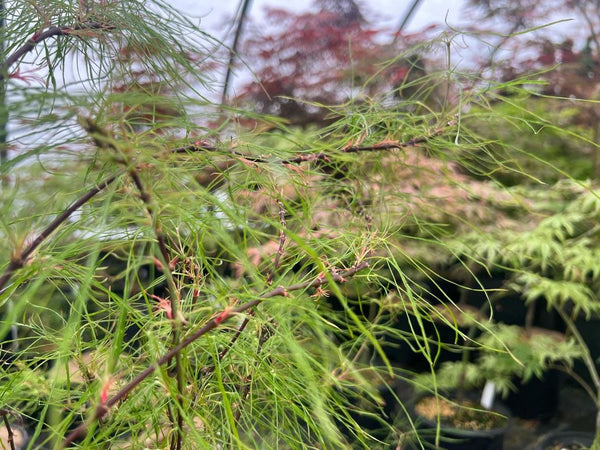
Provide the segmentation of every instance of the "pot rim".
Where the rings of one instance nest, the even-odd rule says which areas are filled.
[[[481,407],[481,411],[488,411],[493,414],[504,416],[505,420],[503,426],[484,430],[474,430],[445,425],[444,422],[440,423],[440,429],[450,433],[467,437],[479,437],[500,435],[505,433],[511,424],[512,416],[509,409],[501,402],[495,401],[491,410],[487,410]],[[418,413],[415,408],[419,401],[426,397],[434,397],[437,395],[431,392],[424,392],[415,397],[411,403],[412,414],[416,421],[420,421],[428,427],[433,428],[437,428],[437,420],[432,420],[425,417]],[[465,397],[470,400],[474,400],[475,393],[465,393]],[[451,394],[441,393],[436,394],[444,398],[452,398]]]
[[[567,444],[574,443],[569,441],[571,439],[582,440],[580,439],[586,440],[581,444],[586,445],[591,445],[594,439],[594,432],[577,431],[567,430],[563,430],[561,431],[552,431],[544,435],[543,436],[536,445],[535,449],[543,450],[545,445],[551,444],[551,439],[565,439],[568,441],[558,441],[562,444]],[[585,442],[589,440],[589,444]]]

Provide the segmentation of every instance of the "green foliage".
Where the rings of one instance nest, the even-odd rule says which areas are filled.
[[[350,445],[372,448],[379,439],[396,444],[413,428],[400,413],[373,436],[358,423],[357,416],[377,417],[386,406],[379,390],[407,376],[407,370],[391,365],[392,340],[420,355],[430,366],[433,389],[494,380],[504,393],[514,377],[539,376],[550,363],[570,363],[585,352],[581,340],[524,340],[522,330],[496,323],[485,311],[472,311],[447,286],[481,292],[492,305],[495,293],[486,291],[477,278],[481,271],[500,267],[514,274],[507,286],[529,303],[540,300],[568,314],[597,315],[597,223],[600,205],[593,183],[558,181],[550,191],[532,186],[535,182],[560,179],[567,170],[565,153],[588,138],[588,132],[571,123],[572,107],[546,113],[549,101],[520,94],[515,98],[500,96],[471,74],[459,75],[450,65],[416,79],[403,79],[395,93],[377,91],[391,83],[375,75],[363,78],[355,96],[336,106],[304,102],[308,112],[317,107],[330,113],[329,120],[295,129],[282,118],[210,103],[207,90],[216,88],[213,69],[219,65],[218,42],[169,6],[160,2],[54,2],[43,5],[25,3],[7,14],[6,43],[9,69],[25,67],[24,54],[43,66],[40,86],[28,86],[19,71],[0,79],[8,85],[11,123],[10,157],[0,168],[3,181],[0,221],[0,336],[5,336],[0,368],[2,405],[27,419],[34,446],[201,448],[339,448]],[[442,352],[447,349],[481,357],[437,367]],[[451,50],[444,37],[402,52]],[[380,77],[399,62],[397,58],[367,68]],[[587,174],[578,152],[576,176]],[[441,342],[441,330],[451,330],[452,342]],[[400,318],[407,318],[407,329],[398,328]],[[70,63],[82,68],[69,75]],[[424,375],[411,381],[426,384]]]
[[[583,105],[574,104],[557,99],[526,95],[521,88],[515,96],[498,96],[492,103],[481,103],[471,110],[463,120],[464,125],[477,135],[479,142],[486,143],[477,151],[465,152],[465,157],[472,161],[472,171],[484,177],[490,176],[504,184],[510,186],[536,183],[540,180],[552,184],[567,177],[572,177],[579,180],[587,179],[596,175],[596,168],[589,161],[597,149],[593,136],[593,129],[581,123]],[[525,84],[529,80],[519,80]]]
[[[553,190],[555,194],[552,209],[541,207],[534,214],[525,210],[522,216],[527,218],[528,224],[524,227],[520,226],[502,230],[490,230],[484,234],[480,233],[471,233],[465,240],[457,241],[457,248],[460,255],[471,251],[487,264],[509,268],[515,271],[514,280],[508,287],[522,294],[528,302],[542,297],[550,307],[572,308],[575,314],[581,310],[588,316],[598,312],[596,297],[598,278],[600,266],[596,257],[598,246],[598,216],[595,204],[597,197],[594,192],[576,184],[564,191],[564,184],[554,185]]]
[[[526,382],[533,377],[542,378],[549,366],[559,363],[572,367],[573,361],[581,357],[583,352],[574,339],[566,339],[559,333],[541,329],[535,329],[525,330],[521,327],[498,324],[489,332],[482,337],[481,342],[487,350],[483,353],[478,361],[477,367],[485,379],[494,381],[499,392],[505,395],[514,387],[512,383],[516,379]]]

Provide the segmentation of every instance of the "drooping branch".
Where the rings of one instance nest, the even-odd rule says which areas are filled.
[[[267,299],[280,296],[285,297],[292,292],[322,286],[332,281],[338,283],[346,282],[348,278],[369,267],[369,262],[363,259],[345,271],[332,271],[326,275],[322,274],[311,280],[285,287],[281,286],[263,294],[257,298],[235,308],[226,308],[211,319],[204,325],[195,331],[166,353],[153,364],[145,369],[115,394],[104,402],[97,406],[91,419],[93,421],[99,420],[107,414],[111,407],[126,397],[143,381],[147,378],[159,367],[167,363],[181,351],[200,338],[223,324],[236,315],[250,310]],[[84,435],[90,422],[86,421],[80,425],[71,432],[63,442],[63,449]]]
[[[172,311],[174,320],[181,322],[183,318],[180,313],[178,291],[173,278],[169,265],[171,259],[167,247],[167,239],[161,225],[158,217],[155,217],[155,212],[151,197],[149,193],[145,188],[136,169],[129,170],[129,174],[137,188],[146,210],[153,223],[153,227],[161,258],[161,262],[171,296]]]
[[[128,169],[128,173],[136,188],[143,203],[147,213],[152,222],[154,232],[159,250],[160,260],[167,282],[169,291],[171,295],[171,306],[173,317],[176,323],[180,324],[185,321],[180,311],[179,302],[179,293],[174,281],[169,265],[171,260],[167,246],[167,238],[162,227],[160,220],[156,213],[152,198],[149,192],[143,184],[138,172],[138,168],[134,165]],[[118,154],[119,149],[115,144],[112,137],[109,132],[102,128],[93,120],[84,116],[80,116],[79,121],[81,126],[93,139],[96,146],[100,149],[109,149]],[[131,162],[118,157],[117,160],[127,166]]]
[[[175,348],[180,341],[181,335],[181,327],[185,320],[181,311],[179,293],[170,266],[170,257],[167,245],[167,239],[163,229],[151,195],[144,185],[137,169],[134,165],[127,170],[130,178],[137,189],[139,196],[142,201],[147,214],[151,222],[159,250],[159,260],[165,276],[170,296],[170,305],[172,324],[172,343]],[[94,120],[81,116],[79,120],[80,124],[90,135],[98,148],[110,149],[115,153],[119,153],[119,148],[113,142],[109,132],[100,127]],[[185,381],[181,353],[177,352],[175,356],[175,369],[177,384],[177,402],[181,403],[185,386]],[[180,450],[182,441],[183,416],[180,408],[176,408],[176,422],[173,423],[174,431],[171,437],[171,449]],[[119,159],[125,166],[129,165],[129,161]]]
[[[275,273],[279,268],[281,257],[284,253],[284,248],[286,241],[286,236],[285,232],[286,228],[285,209],[282,200],[278,198],[277,202],[279,209],[279,216],[281,228],[280,227],[279,244],[274,258],[272,270],[267,274],[266,281],[268,285],[271,285]]]
[[[88,191],[60,214],[49,224],[41,231],[39,235],[24,248],[16,251],[0,278],[0,292],[4,291],[6,285],[16,271],[20,269],[24,266],[31,255],[47,238],[77,210],[97,194],[114,182],[122,173],[110,177]]]
[[[5,65],[5,70],[0,71],[0,79],[3,79],[8,69],[22,57],[33,50],[37,44],[52,37],[68,35],[78,31],[87,30],[113,30],[115,27],[111,25],[93,22],[84,22],[86,23],[77,24],[73,26],[63,26],[59,27],[55,26],[51,26],[43,31],[35,33],[28,41],[6,58]]]
[[[269,287],[272,284],[273,278],[280,265],[281,257],[284,253],[284,249],[286,241],[286,236],[285,232],[286,228],[285,209],[282,200],[278,198],[277,202],[279,207],[280,227],[281,225],[278,248],[275,255],[272,267],[266,277],[266,282]],[[258,346],[256,352],[257,358],[260,354],[264,344],[273,334],[271,327],[275,327],[275,321],[272,317],[267,324],[263,324],[258,333]],[[240,398],[245,401],[248,397],[250,391],[250,387],[252,383],[252,373],[245,378],[240,390]],[[254,310],[252,310],[245,318],[226,350],[230,349],[236,341],[247,325]],[[239,420],[242,410],[241,406],[238,405],[234,415],[235,422]]]
[[[184,320],[180,304],[179,292],[175,284],[174,279],[169,266],[170,258],[167,246],[166,239],[160,220],[155,211],[150,193],[146,190],[136,169],[134,168],[129,171],[129,174],[137,188],[141,199],[144,203],[147,212],[152,222],[162,261],[163,269],[167,282],[171,299],[170,303],[172,315],[172,341],[175,347],[180,341],[182,320]],[[177,401],[181,403],[185,386],[185,381],[181,353],[177,353],[175,357],[175,369],[177,384]],[[171,449],[176,450],[180,449],[182,442],[183,416],[181,408],[176,408],[176,423],[174,423],[174,431],[172,435],[172,440]]]
[[[81,30],[99,29],[108,30],[114,29],[114,26],[92,22],[88,22],[77,24],[71,27],[62,26],[62,27],[53,26],[36,33],[24,44],[15,50],[12,54],[5,57],[5,31],[6,27],[5,18],[5,8],[3,0],[0,4],[0,53],[2,57],[0,61],[0,165],[4,165],[8,160],[8,152],[6,144],[8,134],[7,129],[9,118],[8,108],[6,104],[6,84],[9,77],[9,68],[13,65],[25,55],[33,50],[37,44],[52,37],[68,35]],[[1,181],[4,186],[8,180],[7,176],[3,176]]]
[[[266,279],[267,286],[270,286],[275,273],[279,267],[280,261],[283,254],[286,241],[285,228],[286,230],[285,211],[282,201],[278,200],[277,202],[279,207],[280,223],[281,225],[278,248],[275,254],[272,270],[267,274]],[[218,355],[219,360],[223,359],[228,352],[233,346],[247,326],[249,322],[251,314],[248,314],[244,319],[236,331],[229,344]],[[204,375],[210,374],[215,368],[215,366],[208,366],[203,371]]]
[[[376,143],[368,145],[350,145],[340,148],[331,153],[304,151],[297,156],[285,159],[272,159],[262,156],[256,156],[237,151],[233,149],[226,150],[222,150],[217,146],[202,141],[198,141],[190,145],[172,149],[168,152],[172,154],[203,152],[217,152],[241,158],[254,163],[296,164],[315,161],[329,161],[331,157],[335,155],[335,152],[344,153],[354,153],[373,152],[399,149],[417,146],[426,142],[435,137],[440,135],[456,124],[454,120],[447,123],[446,126],[437,128],[428,135],[414,137],[405,141],[394,141],[386,140]]]

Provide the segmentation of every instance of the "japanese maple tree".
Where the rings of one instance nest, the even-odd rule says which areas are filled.
[[[426,37],[426,34],[408,35],[399,40],[393,40],[390,31],[369,25],[353,0],[323,0],[315,2],[315,10],[298,14],[279,8],[267,8],[268,35],[255,30],[246,40],[242,49],[244,59],[254,71],[255,80],[243,86],[236,99],[238,103],[250,103],[261,113],[274,115],[288,119],[292,124],[301,125],[323,121],[327,116],[327,106],[338,105],[351,100],[362,100],[374,94],[394,90],[409,79],[413,80],[424,74],[423,60],[409,57],[405,50]]]

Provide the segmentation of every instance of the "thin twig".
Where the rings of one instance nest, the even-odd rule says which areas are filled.
[[[282,201],[278,200],[279,211],[281,227],[280,233],[278,250],[276,252],[272,270],[267,275],[266,280],[267,286],[271,286],[274,273],[278,268],[280,263],[280,260],[286,240],[285,230],[286,226],[285,215],[285,211]],[[238,339],[241,334],[245,329],[254,311],[251,311],[244,319],[236,331],[230,342],[218,355],[218,361],[222,360]],[[211,374],[215,369],[214,365],[205,368],[202,372],[205,376]]]
[[[418,9],[418,7],[422,0],[413,0],[413,1],[406,13],[401,20],[396,32],[394,35],[394,38],[391,44],[393,45],[397,42],[400,35],[413,16],[413,15]]]
[[[591,355],[590,350],[583,337],[576,326],[572,318],[566,313],[562,307],[555,307],[556,310],[566,325],[568,330],[572,333],[575,339],[583,351],[582,358],[585,365],[591,378],[592,384],[595,391],[596,418],[596,422],[595,422],[597,430],[600,430],[600,374],[597,368],[594,360]],[[593,448],[597,448],[594,445]]]
[[[574,371],[572,367],[565,363],[561,364],[550,364],[549,367],[551,369],[559,370],[563,372],[570,377],[572,377],[589,396],[595,404],[597,400],[597,395],[591,385],[581,376]]]
[[[130,169],[129,174],[133,181],[145,206],[147,212],[152,222],[163,266],[163,272],[166,278],[171,299],[172,323],[172,337],[173,346],[177,346],[180,340],[181,330],[181,326],[185,320],[181,311],[179,293],[174,281],[173,275],[169,266],[170,257],[166,242],[166,238],[158,217],[155,212],[150,193],[146,190],[136,169]],[[183,399],[183,394],[185,387],[185,378],[183,370],[182,354],[178,352],[175,356],[175,370],[177,383],[178,397],[177,401],[181,406]],[[171,442],[171,450],[180,450],[183,438],[182,433],[184,420],[181,408],[176,408],[176,422],[174,431]]]
[[[600,393],[600,375],[596,367],[595,362],[583,337],[572,319],[561,307],[557,307],[556,310],[566,325],[568,330],[572,333],[575,339],[581,347],[583,351],[582,359],[587,368],[593,384],[593,386],[597,394]],[[598,399],[596,399],[596,403],[598,403]]]
[[[274,319],[270,319],[269,324],[265,324],[260,328],[258,340],[258,344],[256,352],[257,359],[261,352],[264,344],[272,335],[271,326],[274,326],[275,322]],[[240,389],[240,398],[245,401],[248,397],[250,392],[250,388],[252,381],[252,374],[249,374],[244,380],[243,384]],[[241,402],[237,406],[237,408],[234,414],[234,418],[235,422],[239,421],[242,411]],[[257,363],[254,368],[255,370],[259,363]]]
[[[589,28],[590,36],[594,43],[596,47],[596,52],[600,52],[600,43],[598,39],[598,36],[594,28],[594,25],[591,19],[584,6],[580,3],[576,3],[576,6],[580,11]]]
[[[150,218],[159,249],[159,254],[170,295],[170,304],[172,316],[172,341],[174,348],[179,344],[181,335],[181,325],[186,322],[181,310],[179,293],[170,268],[170,257],[164,232],[161,225],[160,219],[156,213],[152,198],[139,176],[138,170],[135,166],[128,169],[129,175],[136,187],[147,213]],[[100,148],[109,148],[118,154],[119,150],[114,143],[109,132],[100,127],[93,119],[82,116],[79,119],[80,124],[94,140],[95,144]],[[178,352],[175,356],[175,371],[177,383],[178,397],[176,401],[181,405],[183,400],[183,394],[185,387],[185,377],[183,369],[182,355]],[[180,450],[182,443],[182,434],[184,418],[181,408],[177,408],[176,424],[173,424],[175,429],[171,441],[171,450]],[[129,161],[123,160],[123,164],[127,165]]]
[[[48,225],[47,225],[33,241],[23,249],[16,252],[12,257],[8,265],[0,278],[0,293],[4,292],[5,286],[12,277],[15,272],[23,267],[31,255],[48,237],[76,211],[88,201],[115,181],[122,173],[110,177],[88,191],[60,214]]]
[[[283,203],[280,198],[277,202],[279,209],[279,214],[281,229],[280,227],[279,244],[274,260],[272,270],[267,274],[266,281],[267,285],[271,285],[275,273],[279,267],[280,263],[280,259],[284,252],[284,248],[286,241],[286,237],[285,230],[286,228],[285,211]]]
[[[424,136],[419,136],[403,141],[385,141],[369,145],[352,145],[336,149],[336,152],[347,153],[373,152],[400,149],[417,146],[430,140],[446,131],[448,127],[455,125],[455,121],[449,121],[445,127],[438,128],[428,135]],[[306,152],[292,158],[284,159],[270,159],[266,157],[255,156],[231,149],[221,151],[226,154],[242,158],[250,162],[264,164],[269,163],[286,165],[317,161],[329,161],[335,153],[330,154],[323,152]],[[219,148],[214,145],[199,141],[189,145],[175,148],[170,150],[169,153],[174,154],[200,152],[206,151],[211,152],[221,152]]]
[[[152,221],[155,235],[161,258],[161,261],[171,297],[172,310],[173,314],[173,319],[180,322],[184,321],[181,314],[179,300],[179,292],[175,284],[169,265],[171,259],[169,253],[164,232],[161,227],[159,219],[156,215],[150,194],[145,188],[136,169],[130,169],[129,174],[137,188],[141,199],[144,203],[146,210]]]
[[[7,70],[22,57],[33,50],[37,44],[49,38],[57,36],[65,36],[77,31],[93,29],[98,30],[113,30],[115,27],[111,25],[92,22],[87,22],[68,27],[70,26],[52,26],[43,31],[35,33],[27,42],[6,58],[5,63],[5,70],[0,72],[0,80],[4,78]]]
[[[128,169],[128,173],[137,190],[151,221],[159,250],[159,257],[166,280],[170,296],[170,301],[172,324],[172,343],[175,348],[179,344],[181,335],[181,327],[185,320],[181,311],[179,291],[176,286],[170,266],[170,257],[166,237],[161,225],[160,219],[156,213],[152,198],[149,192],[145,187],[139,175],[137,167],[133,166]],[[78,120],[84,129],[92,138],[98,148],[107,148],[119,154],[119,149],[114,143],[109,132],[102,128],[92,119],[81,116]],[[175,371],[177,383],[177,401],[181,406],[183,399],[183,394],[185,387],[185,380],[181,353],[176,353],[175,358]],[[177,415],[171,442],[171,450],[180,450],[183,438],[182,433],[184,420],[181,408],[177,408]],[[128,161],[123,159],[122,164],[128,165]]]
[[[278,248],[273,262],[273,266],[271,270],[267,275],[266,280],[267,285],[270,286],[275,273],[279,267],[282,254],[283,256],[286,239],[285,228],[286,230],[285,209],[282,201],[278,198],[277,202],[279,209],[280,223],[281,225]],[[258,332],[258,346],[256,352],[256,356],[258,357],[265,342],[271,337],[272,333],[270,329],[270,325],[263,324]],[[240,391],[240,397],[243,401],[248,398],[252,377],[252,373],[245,379]],[[231,348],[249,321],[250,315],[249,313],[229,345],[226,350]],[[234,421],[238,421],[242,411],[240,403],[234,415]],[[270,319],[270,324],[274,325],[274,319]],[[251,314],[255,311],[252,309]]]
[[[7,431],[8,442],[11,450],[16,450],[15,444],[14,441],[14,433],[8,419],[8,416],[9,412],[5,410],[2,410],[2,415],[5,427]]]
[[[208,322],[187,337],[161,357],[153,364],[149,366],[105,402],[97,406],[90,421],[96,421],[106,415],[110,408],[130,394],[141,382],[147,378],[159,367],[168,362],[180,352],[201,337],[220,326],[227,321],[238,314],[250,310],[267,299],[281,296],[286,297],[291,292],[321,286],[331,281],[338,283],[346,282],[348,278],[369,267],[369,262],[365,260],[342,272],[335,271],[329,272],[326,277],[323,273],[311,280],[285,287],[281,286],[263,294],[257,298],[235,308],[225,309],[211,318]],[[85,434],[89,421],[80,425],[71,432],[63,442],[63,449]]]
[[[245,329],[249,321],[251,316],[253,315],[253,311],[249,311],[251,312],[245,317],[240,325],[236,331],[236,332],[227,346],[220,352],[218,356],[218,360],[222,360],[233,346],[241,334]],[[208,375],[215,370],[215,366],[213,365],[208,367],[202,371],[203,375]]]

